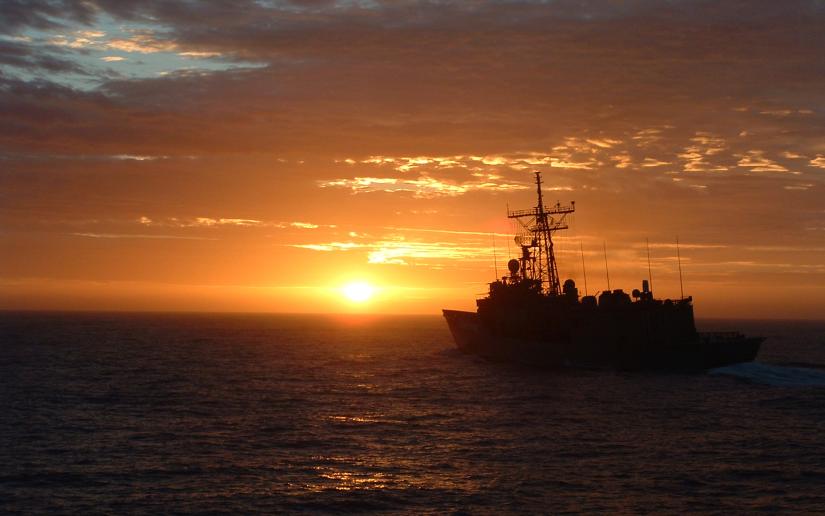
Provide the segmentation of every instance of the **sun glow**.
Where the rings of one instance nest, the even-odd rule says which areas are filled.
[[[343,295],[352,302],[361,303],[369,300],[373,295],[375,291],[374,287],[365,282],[355,282],[344,285],[342,288]]]

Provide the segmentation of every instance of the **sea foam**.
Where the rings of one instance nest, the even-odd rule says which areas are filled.
[[[754,362],[723,367],[711,370],[709,374],[729,376],[753,383],[775,386],[788,387],[808,387],[825,386],[825,370],[802,367],[792,367]]]

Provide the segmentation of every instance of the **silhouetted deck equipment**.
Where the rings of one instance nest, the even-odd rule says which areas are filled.
[[[598,297],[587,295],[580,297],[574,281],[570,278],[560,285],[551,235],[557,231],[567,229],[566,216],[575,211],[575,204],[546,207],[543,202],[540,172],[536,172],[537,206],[528,210],[508,211],[508,217],[519,222],[521,229],[515,238],[521,254],[508,262],[509,274],[489,284],[489,295],[477,301],[477,312],[442,310],[459,350],[494,360],[521,363],[533,366],[697,371],[754,360],[763,339],[759,337],[747,337],[737,332],[719,333],[698,333],[695,326],[692,297],[682,297],[676,300],[654,298],[648,280],[643,281],[641,290],[633,289],[632,296],[620,289],[602,291]]]

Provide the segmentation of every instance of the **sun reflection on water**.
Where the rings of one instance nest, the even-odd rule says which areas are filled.
[[[339,491],[366,490],[375,490],[386,489],[390,487],[387,474],[379,472],[354,472],[338,470],[327,467],[320,466],[315,469],[319,471],[320,478],[332,481],[333,485],[323,487],[327,489],[332,488]]]

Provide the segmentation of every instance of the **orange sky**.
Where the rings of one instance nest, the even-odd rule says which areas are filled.
[[[606,288],[602,244],[606,241],[612,287],[635,288],[647,274],[645,239],[650,239],[654,287],[658,296],[680,295],[674,239],[680,236],[686,294],[693,294],[698,317],[822,318],[825,293],[825,6],[817,2],[497,2],[239,2],[231,9],[220,2],[203,2],[196,11],[162,2],[34,2],[4,5],[0,40],[0,308],[435,313],[442,307],[469,308],[494,277],[493,246],[501,274],[511,240],[505,207],[527,208],[534,204],[531,170],[544,171],[546,201],[577,202],[571,228],[557,240],[560,273],[583,285],[579,244],[584,248],[589,293]],[[343,298],[339,287],[351,281],[370,281],[378,290],[369,302],[356,305]]]

